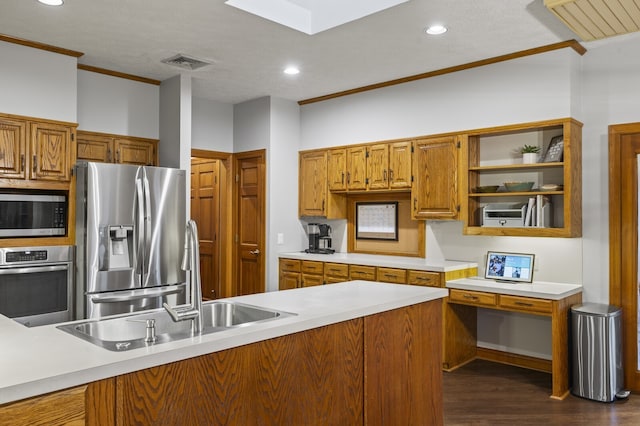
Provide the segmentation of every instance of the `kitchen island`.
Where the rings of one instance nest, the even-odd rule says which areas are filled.
[[[71,412],[90,424],[317,424],[442,424],[442,403],[441,396],[442,298],[448,294],[446,289],[352,281],[341,284],[243,296],[228,300],[294,313],[294,316],[168,343],[122,352],[111,352],[49,326],[28,329],[4,317],[0,318],[0,329],[3,339],[0,361],[0,418],[54,414],[45,407],[52,406],[68,420]]]

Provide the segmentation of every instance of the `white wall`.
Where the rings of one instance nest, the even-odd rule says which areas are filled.
[[[77,58],[15,44],[0,41],[0,94],[0,111],[5,113],[77,123]]]
[[[270,146],[267,153],[267,199],[267,260],[267,291],[273,291],[278,290],[278,252],[285,252],[298,251],[304,241],[304,230],[297,214],[298,174],[298,147],[300,130],[299,123],[299,113],[300,109],[297,103],[281,99],[271,98],[271,120]],[[280,234],[282,242],[277,242]]]
[[[234,152],[243,152],[269,148],[270,142],[270,128],[271,102],[269,97],[264,97],[234,105],[233,120],[234,146]]]
[[[160,86],[78,69],[78,129],[99,132],[158,139],[159,135],[159,102]]]
[[[192,101],[192,141],[191,145],[193,149],[199,149],[229,153],[233,152],[233,105],[221,103],[193,96]]]
[[[303,106],[301,112],[301,150],[447,132],[566,117],[581,118],[577,78],[580,74],[580,56],[571,49],[564,49],[464,71]],[[535,273],[536,279],[561,282],[582,283],[582,239],[462,236],[462,222],[452,221],[431,222],[427,223],[426,256],[475,261],[482,265],[487,250],[501,250],[534,253],[538,262]],[[479,318],[479,345],[535,356],[550,358],[550,322],[533,316],[487,311],[481,311]]]

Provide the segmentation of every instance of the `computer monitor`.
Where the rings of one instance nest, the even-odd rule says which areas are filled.
[[[487,254],[487,258],[485,272],[485,278],[501,281],[527,283],[531,283],[533,279],[534,261],[534,254],[529,254],[489,251]]]

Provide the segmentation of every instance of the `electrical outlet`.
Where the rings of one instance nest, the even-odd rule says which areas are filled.
[[[284,244],[284,234],[282,233],[278,233],[277,236],[277,244],[280,245]]]

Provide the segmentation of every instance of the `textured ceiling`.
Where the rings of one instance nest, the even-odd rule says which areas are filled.
[[[1,0],[0,5],[0,33],[82,52],[79,63],[163,81],[180,73],[191,74],[194,96],[232,104],[264,96],[271,96],[298,101],[337,92],[576,38],[544,5],[542,0],[414,0],[311,36],[226,5],[223,0],[152,0],[65,0],[64,7],[56,8],[41,5],[34,0]],[[182,70],[159,62],[179,53],[212,62],[210,66],[193,71]],[[450,29],[443,37],[425,36],[424,27],[434,23],[443,23]],[[299,66],[302,72],[294,77],[282,74],[284,67],[291,64]]]

